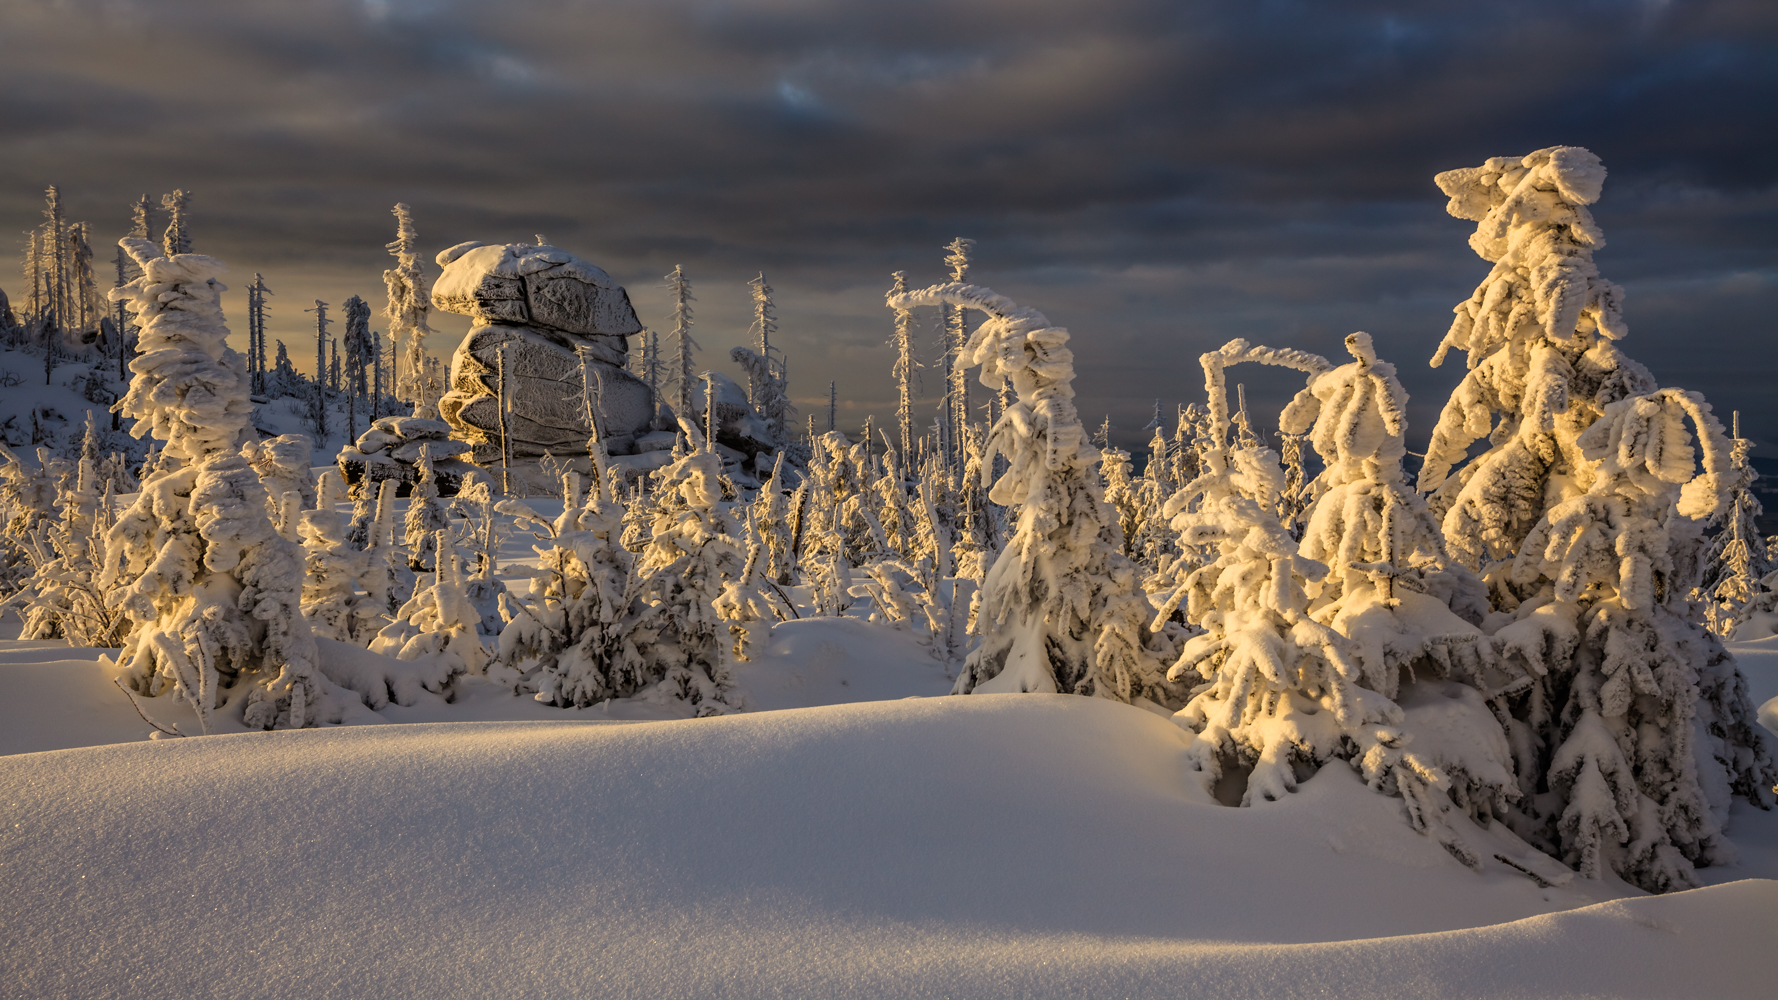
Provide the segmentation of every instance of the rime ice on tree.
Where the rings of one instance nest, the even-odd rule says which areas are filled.
[[[981,366],[980,382],[994,388],[1008,380],[1018,394],[991,432],[981,470],[985,477],[997,453],[1008,458],[1009,469],[992,487],[991,498],[999,504],[1019,504],[1015,531],[983,580],[980,622],[983,639],[958,679],[957,692],[1061,691],[1132,701],[1144,697],[1164,704],[1177,698],[1163,676],[1159,644],[1147,625],[1150,609],[1137,581],[1137,567],[1123,555],[1116,513],[1104,500],[1096,466],[1099,456],[1088,440],[1073,403],[1073,356],[1066,346],[1068,334],[1037,312],[978,286],[953,283],[887,297],[892,310],[939,304],[985,312],[988,318],[969,337],[956,361],[959,368]]]
[[[424,336],[431,332],[428,323],[430,305],[418,253],[417,237],[409,207],[402,202],[392,208],[398,224],[397,238],[386,247],[397,260],[397,267],[384,271],[387,299],[384,314],[390,325],[389,331],[396,360],[394,375],[397,396],[420,405],[424,404]]]
[[[152,434],[164,442],[156,471],[110,533],[101,585],[134,624],[118,660],[138,693],[153,696],[171,687],[194,704],[204,725],[223,702],[222,687],[253,677],[241,709],[247,726],[300,728],[316,721],[321,686],[313,637],[300,612],[303,559],[300,548],[277,534],[266,512],[266,494],[258,476],[237,450],[249,430],[248,382],[243,358],[228,346],[220,302],[219,261],[196,254],[162,256],[144,239],[121,241],[145,273],[111,295],[126,301],[142,326],[131,389],[120,405],[125,415],[136,419],[134,434]]]
[[[1518,832],[1596,878],[1610,871],[1654,892],[1694,884],[1693,867],[1722,859],[1727,790],[1768,806],[1777,774],[1734,662],[1703,627],[1687,597],[1698,583],[1702,523],[1725,508],[1732,479],[1720,426],[1698,395],[1664,388],[1616,346],[1626,334],[1619,289],[1599,276],[1591,255],[1605,240],[1586,209],[1601,193],[1605,170],[1593,153],[1574,147],[1554,147],[1437,175],[1451,214],[1479,223],[1470,245],[1495,267],[1458,314],[1433,363],[1454,347],[1468,352],[1470,369],[1440,416],[1419,485],[1443,508],[1446,545],[1487,580],[1496,610],[1488,622],[1497,651],[1524,673],[1506,697],[1523,796]],[[1492,447],[1451,474],[1471,444],[1486,435]]]
[[[1510,789],[1507,748],[1497,729],[1472,745],[1443,740],[1446,760],[1415,746],[1403,709],[1377,688],[1395,692],[1401,662],[1385,656],[1385,642],[1356,642],[1310,613],[1317,591],[1328,587],[1353,605],[1376,604],[1386,622],[1367,622],[1366,633],[1388,624],[1400,638],[1409,638],[1423,614],[1402,614],[1400,598],[1376,596],[1377,581],[1402,576],[1418,553],[1396,543],[1417,541],[1410,529],[1398,535],[1384,527],[1392,506],[1383,487],[1390,454],[1399,462],[1400,435],[1389,414],[1400,407],[1399,386],[1370,367],[1367,341],[1354,345],[1359,363],[1336,370],[1320,357],[1293,350],[1253,347],[1237,339],[1202,358],[1211,411],[1200,476],[1170,498],[1165,508],[1185,550],[1208,547],[1215,558],[1202,566],[1180,565],[1174,591],[1158,611],[1157,623],[1184,600],[1188,619],[1206,631],[1188,641],[1168,676],[1178,679],[1193,671],[1206,680],[1175,720],[1199,735],[1188,756],[1211,786],[1232,766],[1249,769],[1242,805],[1277,799],[1296,787],[1298,768],[1315,769],[1335,759],[1349,759],[1372,787],[1401,795],[1415,828],[1434,836],[1467,865],[1481,862],[1445,819],[1454,799],[1489,816],[1501,791]],[[1323,518],[1320,536],[1354,558],[1339,576],[1301,552],[1277,513],[1286,478],[1275,453],[1247,434],[1232,437],[1223,369],[1243,361],[1282,366],[1308,372],[1310,385],[1294,404],[1289,418],[1304,425],[1316,419],[1330,458],[1332,508],[1354,516],[1344,527]],[[1410,609],[1434,618],[1443,607],[1426,598],[1435,607]],[[1467,780],[1454,786],[1451,773],[1460,765]],[[1338,597],[1322,609],[1337,621]],[[1469,706],[1487,718],[1477,696]]]

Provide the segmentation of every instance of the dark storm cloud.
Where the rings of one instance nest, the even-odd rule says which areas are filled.
[[[1350,329],[1369,328],[1409,382],[1420,439],[1458,372],[1424,367],[1456,303],[1487,273],[1430,181],[1436,171],[1564,142],[1593,148],[1613,172],[1596,213],[1610,240],[1601,270],[1630,289],[1631,350],[1666,380],[1705,390],[1721,409],[1743,408],[1756,435],[1778,445],[1772,315],[1778,311],[1778,5],[1766,2],[1513,4],[1074,2],[535,2],[189,3],[0,2],[0,224],[17,233],[34,224],[40,188],[53,181],[108,240],[137,193],[192,188],[198,246],[274,284],[275,334],[300,338],[302,300],[376,294],[394,200],[413,203],[427,243],[526,238],[537,232],[600,263],[629,286],[646,323],[665,324],[659,276],[679,262],[695,277],[706,358],[745,338],[745,279],[763,268],[776,286],[794,385],[811,410],[836,378],[851,422],[892,411],[881,292],[893,268],[920,282],[940,279],[938,245],[960,233],[980,240],[975,278],[1043,310],[1075,330],[1082,412],[1108,413],[1132,442],[1155,396],[1171,404],[1199,394],[1195,355],[1235,335],[1332,352]],[[1255,397],[1275,405],[1288,387],[1257,379]]]

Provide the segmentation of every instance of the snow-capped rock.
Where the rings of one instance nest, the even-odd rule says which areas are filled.
[[[642,330],[624,289],[602,270],[558,248],[528,244],[488,245],[466,243],[442,252],[437,259],[443,271],[432,292],[434,306],[471,317],[476,321],[453,356],[450,391],[440,402],[440,414],[487,459],[499,453],[503,436],[515,456],[584,454],[591,431],[581,393],[589,375],[603,420],[609,453],[628,453],[634,434],[646,430],[654,409],[648,387],[623,369],[627,355],[626,336]],[[510,397],[503,431],[500,383],[503,369]]]

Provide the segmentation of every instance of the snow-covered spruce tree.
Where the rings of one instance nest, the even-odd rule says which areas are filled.
[[[1042,314],[978,286],[952,283],[889,297],[890,309],[946,304],[983,311],[988,316],[963,345],[957,365],[981,367],[980,381],[991,388],[1008,379],[1018,395],[991,431],[981,472],[987,476],[995,455],[1005,455],[1010,468],[991,488],[993,502],[1018,506],[1015,531],[983,580],[980,625],[983,641],[969,656],[957,681],[956,692],[1059,692],[1178,705],[1179,690],[1165,680],[1162,644],[1149,629],[1150,608],[1138,582],[1136,565],[1124,556],[1115,511],[1104,501],[1093,450],[1073,404],[1073,359],[1066,331],[1052,326]]]
[[[940,304],[940,316],[947,381],[944,424],[947,447],[947,463],[954,468],[961,468],[960,448],[963,428],[970,423],[969,391],[967,369],[957,362],[966,344],[966,318],[962,309]],[[960,284],[966,281],[971,262],[970,253],[975,241],[959,237],[944,247],[947,252],[944,263],[948,269],[950,284]]]
[[[419,471],[419,478],[411,492],[404,524],[409,568],[416,572],[431,572],[434,568],[437,532],[445,530],[449,527],[448,511],[440,501],[428,445],[422,444],[416,466]]]
[[[425,287],[425,279],[417,248],[417,233],[413,225],[411,209],[404,203],[398,203],[391,210],[397,221],[397,237],[385,247],[397,261],[396,267],[383,272],[387,296],[384,314],[389,323],[389,332],[396,361],[394,375],[396,397],[417,404],[423,402],[424,337],[431,332],[428,322],[431,303]]]
[[[960,447],[963,461],[953,498],[955,537],[953,555],[957,577],[980,584],[1005,541],[1005,511],[988,496],[988,485],[993,479],[994,456],[988,448],[988,430],[977,423],[964,426]]]
[[[265,283],[261,273],[255,273],[253,281],[249,288],[249,317],[250,327],[254,331],[253,346],[249,358],[254,390],[262,395],[267,393],[268,366],[266,342],[267,296],[275,294]]]
[[[753,506],[751,524],[764,549],[765,566],[762,571],[766,579],[781,586],[793,584],[796,568],[793,520],[791,514],[791,495],[786,494],[785,453],[780,451],[775,460],[771,477],[760,490]]]
[[[1512,704],[1521,767],[1539,778],[1527,797],[1525,833],[1592,878],[1610,871],[1653,892],[1697,884],[1692,868],[1728,859],[1722,834],[1731,792],[1769,809],[1778,772],[1736,663],[1700,623],[1696,605],[1686,598],[1697,582],[1702,521],[1726,506],[1727,447],[1706,403],[1696,393],[1664,389],[1610,404],[1575,443],[1594,469],[1588,492],[1559,502],[1533,527],[1511,568],[1512,583],[1530,596],[1495,634],[1496,646],[1526,667],[1525,690]],[[1696,451],[1682,423],[1688,418],[1698,427],[1704,472],[1693,477]]]
[[[1652,892],[1695,884],[1693,868],[1725,857],[1721,828],[1731,791],[1768,806],[1776,772],[1738,670],[1687,598],[1699,581],[1702,523],[1726,507],[1731,470],[1720,428],[1699,396],[1659,387],[1616,343],[1626,335],[1619,288],[1599,277],[1591,255],[1604,241],[1585,206],[1598,199],[1606,170],[1588,150],[1554,147],[1437,176],[1452,215],[1479,222],[1470,245],[1495,267],[1458,314],[1434,361],[1453,347],[1468,351],[1470,370],[1449,401],[1434,432],[1419,486],[1434,491],[1450,552],[1483,573],[1496,609],[1487,624],[1497,650],[1525,673],[1516,688],[1504,692],[1523,797],[1514,829],[1594,878],[1612,872]],[[1451,475],[1471,444],[1486,434],[1492,446]],[[1693,476],[1698,455],[1684,421],[1697,427],[1705,472]]]
[[[691,334],[693,319],[691,285],[681,266],[677,265],[665,279],[674,302],[673,321],[673,334],[675,342],[675,356],[670,371],[670,380],[676,387],[673,405],[678,417],[689,419],[695,411],[694,396],[697,390],[698,377],[692,353],[698,346]]]
[[[745,347],[736,347],[731,350],[731,358],[747,373],[750,397],[755,411],[766,424],[773,443],[781,449],[788,443],[788,427],[794,424],[796,408],[789,402],[781,362],[770,360]]]
[[[370,388],[367,377],[374,359],[371,330],[369,326],[370,308],[360,296],[350,296],[344,305],[346,330],[341,347],[342,389],[348,397],[348,440],[356,440],[361,401],[368,403]],[[368,417],[369,410],[367,405],[364,412]]]
[[[1101,469],[1105,484],[1105,499],[1116,510],[1123,542],[1123,552],[1127,557],[1136,558],[1134,544],[1140,530],[1142,512],[1137,494],[1136,483],[1131,474],[1130,454],[1109,444],[1101,449]]]
[[[1761,577],[1751,597],[1742,607],[1730,626],[1728,637],[1735,642],[1751,641],[1778,635],[1778,570]]]
[[[301,549],[278,535],[267,515],[265,490],[237,447],[250,430],[247,376],[241,356],[228,346],[220,302],[222,264],[202,255],[160,256],[146,240],[126,239],[122,244],[143,269],[143,276],[111,294],[125,300],[141,325],[139,356],[130,364],[135,377],[120,407],[138,435],[152,434],[164,442],[155,473],[109,533],[100,586],[133,623],[118,660],[132,689],[149,697],[171,688],[195,706],[202,726],[223,703],[222,688],[251,680],[240,706],[242,722],[253,728],[302,727],[316,722],[322,691],[313,637],[301,614]]]
[[[746,556],[740,573],[724,581],[721,593],[713,600],[713,608],[720,619],[728,623],[732,654],[740,661],[750,661],[758,651],[760,640],[769,633],[772,622],[784,618],[764,592],[769,585],[761,574],[761,561],[764,545],[749,524],[746,534]]]
[[[393,479],[385,479],[379,484],[373,516],[366,530],[363,549],[368,556],[361,580],[366,594],[384,614],[393,615],[413,590],[414,578],[408,564],[404,535],[395,527],[394,506],[399,483]]]
[[[507,531],[503,530],[490,479],[477,476],[461,488],[448,507],[452,517],[460,519],[461,528],[458,535],[461,542],[475,553],[467,559],[465,593],[480,615],[478,633],[486,639],[495,641],[504,629],[505,621],[501,611],[501,602],[507,588],[498,574],[497,555]]]
[[[1202,357],[1210,408],[1201,475],[1167,502],[1183,548],[1211,547],[1213,562],[1179,571],[1177,586],[1156,615],[1157,624],[1184,600],[1189,620],[1206,631],[1188,641],[1168,676],[1178,679],[1192,671],[1205,679],[1175,720],[1198,735],[1187,757],[1211,790],[1230,768],[1248,769],[1242,805],[1278,799],[1296,787],[1299,773],[1343,758],[1351,761],[1373,787],[1401,794],[1413,826],[1437,838],[1459,860],[1475,868],[1481,861],[1446,821],[1453,781],[1434,759],[1417,751],[1401,726],[1405,714],[1390,698],[1363,686],[1366,671],[1354,643],[1310,614],[1311,590],[1329,577],[1328,566],[1303,554],[1278,516],[1277,501],[1286,480],[1276,455],[1258,439],[1232,434],[1223,369],[1237,363],[1252,362],[1294,368],[1316,378],[1332,368],[1324,359],[1299,351],[1258,347],[1236,340]],[[1384,429],[1374,395],[1355,410],[1344,405],[1325,423],[1349,453],[1364,443],[1339,431],[1340,417],[1360,417],[1371,408],[1374,433]],[[1472,756],[1494,764],[1486,776],[1497,785],[1510,779],[1504,740],[1497,738]],[[1370,383],[1364,372],[1357,379],[1334,379],[1356,389]]]
[[[303,311],[316,313],[317,330],[315,375],[310,392],[311,422],[316,440],[325,443],[328,436],[327,405],[327,347],[329,338],[326,329],[330,321],[326,314],[328,303],[317,299],[313,308]]]
[[[746,563],[727,514],[721,509],[721,460],[695,426],[682,418],[681,427],[693,448],[669,466],[653,473],[660,500],[650,538],[639,560],[645,599],[658,609],[636,641],[646,657],[650,676],[659,678],[653,689],[661,697],[690,702],[700,716],[722,714],[742,707],[729,674],[726,655],[727,628],[713,607],[727,580],[738,578]]]
[[[161,253],[166,257],[191,254],[192,247],[186,214],[190,199],[190,193],[177,188],[174,192],[161,196],[161,207],[168,212],[168,225],[163,235]]]
[[[392,655],[403,661],[427,661],[434,669],[421,686],[433,692],[442,691],[452,678],[467,673],[482,673],[489,661],[489,655],[479,636],[480,615],[467,598],[459,555],[448,530],[440,530],[434,537],[435,564],[430,585],[419,588],[397,612],[394,622],[383,628],[371,645],[372,651]]]
[[[84,456],[79,460],[77,477],[62,487],[58,500],[59,518],[39,521],[28,540],[27,551],[36,570],[25,586],[21,640],[65,639],[77,646],[112,648],[120,645],[129,620],[108,602],[99,581],[106,536],[111,526],[111,493],[94,488],[98,477],[94,461]]]
[[[893,446],[886,448],[881,463],[881,473],[871,481],[869,499],[876,520],[881,527],[887,548],[900,558],[913,559],[918,546],[919,527],[918,520],[909,506],[905,478],[899,466],[898,455]],[[888,435],[884,432],[883,439],[888,443]]]
[[[274,367],[268,375],[267,395],[274,397],[287,396],[299,396],[305,391],[306,381],[294,368],[294,364],[283,341],[278,340]]]
[[[1168,570],[1180,553],[1176,533],[1171,528],[1163,508],[1175,489],[1164,429],[1157,425],[1150,443],[1150,454],[1143,474],[1135,481],[1133,502],[1137,512],[1137,529],[1127,540],[1128,549],[1147,577]]]
[[[853,527],[862,527],[859,519],[848,515],[855,512],[864,486],[862,473],[851,460],[850,447],[843,434],[832,432],[813,439],[813,451],[807,472],[808,503],[800,527],[798,560],[818,615],[825,617],[841,617],[851,604],[851,567],[863,563],[863,536],[854,537]]]
[[[1621,289],[1600,277],[1591,253],[1605,241],[1585,206],[1598,199],[1606,171],[1589,151],[1573,147],[1552,147],[1521,158],[1494,157],[1481,167],[1448,171],[1437,176],[1452,215],[1479,222],[1469,244],[1495,266],[1469,299],[1455,307],[1456,317],[1432,361],[1437,368],[1453,348],[1467,352],[1469,370],[1446,404],[1433,433],[1418,485],[1441,515],[1450,552],[1483,573],[1504,611],[1519,600],[1503,577],[1506,564],[1549,506],[1588,487],[1593,469],[1579,454],[1575,441],[1611,402],[1653,391],[1658,386],[1646,369],[1623,354],[1616,344],[1627,332],[1621,313]],[[1488,451],[1464,464],[1469,446],[1487,436]]]
[[[339,514],[330,508],[301,511],[298,530],[306,556],[301,609],[316,635],[367,647],[389,620],[386,598],[366,592],[365,586],[374,550],[363,550],[351,545]]]
[[[37,466],[28,466],[4,444],[0,444],[0,455],[5,461],[0,467],[0,506],[6,517],[4,528],[0,532],[9,542],[22,545],[29,539],[41,523],[55,518],[59,483],[74,471],[66,461],[55,457],[46,446],[37,448]]]
[[[569,473],[563,486],[564,514],[550,521],[521,500],[502,500],[497,509],[534,528],[540,566],[533,572],[529,596],[522,598],[510,591],[500,598],[506,625],[499,636],[496,657],[506,676],[543,703],[581,708],[607,699],[633,696],[654,681],[649,660],[636,645],[638,630],[658,612],[641,599],[642,585],[634,555],[621,545],[624,508],[603,496],[596,485],[582,504],[577,474]]]
[[[896,381],[898,394],[897,419],[901,454],[905,462],[913,463],[915,454],[915,437],[913,419],[914,399],[918,391],[920,363],[914,352],[913,317],[909,310],[897,310],[895,314],[895,332],[890,342],[897,352],[892,374]],[[905,271],[897,271],[892,274],[891,296],[907,292]]]
[[[301,434],[290,434],[262,440],[252,437],[243,447],[242,454],[253,467],[273,502],[281,503],[284,496],[293,492],[297,494],[303,509],[313,509],[317,503],[316,478],[312,470],[312,447],[309,437]]]
[[[1447,652],[1460,654],[1466,671],[1479,666],[1475,627],[1489,611],[1479,580],[1445,553],[1436,518],[1422,498],[1407,484],[1404,469],[1407,395],[1390,364],[1378,360],[1369,335],[1359,331],[1345,338],[1354,362],[1313,375],[1279,420],[1287,436],[1304,436],[1324,463],[1324,471],[1305,489],[1315,499],[1307,509],[1300,553],[1330,566],[1329,576],[1316,587],[1315,614],[1358,642],[1367,687],[1393,697],[1401,668],[1429,656],[1449,670]]]
[[[1703,557],[1704,567],[1695,598],[1703,600],[1709,629],[1720,637],[1733,633],[1748,606],[1761,591],[1760,581],[1775,569],[1765,541],[1758,531],[1757,521],[1764,510],[1750,488],[1758,476],[1747,460],[1753,443],[1739,435],[1739,412],[1734,417],[1731,457],[1730,505],[1722,520],[1721,528],[1711,539]]]
[[[1300,554],[1328,565],[1328,575],[1308,587],[1310,615],[1352,640],[1352,657],[1361,672],[1354,682],[1404,707],[1408,733],[1423,735],[1419,745],[1400,740],[1449,779],[1449,797],[1437,795],[1415,768],[1401,769],[1391,753],[1375,750],[1357,761],[1371,786],[1404,796],[1417,829],[1427,830],[1426,813],[1458,806],[1485,824],[1519,796],[1506,737],[1483,698],[1511,678],[1495,665],[1493,651],[1476,626],[1488,610],[1480,580],[1446,555],[1435,516],[1408,484],[1403,469],[1406,396],[1391,365],[1377,360],[1369,335],[1354,333],[1345,339],[1354,362],[1314,376],[1284,413],[1280,423],[1287,437],[1306,436],[1326,467],[1306,491],[1317,496],[1307,513]]]

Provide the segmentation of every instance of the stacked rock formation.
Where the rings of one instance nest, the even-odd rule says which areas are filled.
[[[452,426],[442,421],[409,416],[378,418],[355,444],[342,449],[338,458],[338,466],[345,481],[361,494],[374,495],[382,480],[393,479],[398,482],[397,496],[408,496],[421,476],[417,465],[423,445],[429,452],[440,496],[453,496],[477,474],[486,474],[469,460],[474,445],[466,441],[452,439]]]
[[[554,246],[524,244],[488,245],[472,242],[450,248],[437,256],[442,272],[432,291],[433,304],[443,310],[473,317],[475,323],[453,355],[450,388],[438,408],[458,439],[472,444],[478,460],[492,460],[500,454],[503,435],[514,457],[585,454],[591,432],[583,399],[583,357],[602,418],[609,453],[628,454],[637,435],[647,433],[654,410],[647,385],[626,371],[627,336],[642,331],[625,290],[604,271]],[[506,391],[500,386],[503,367]]]

